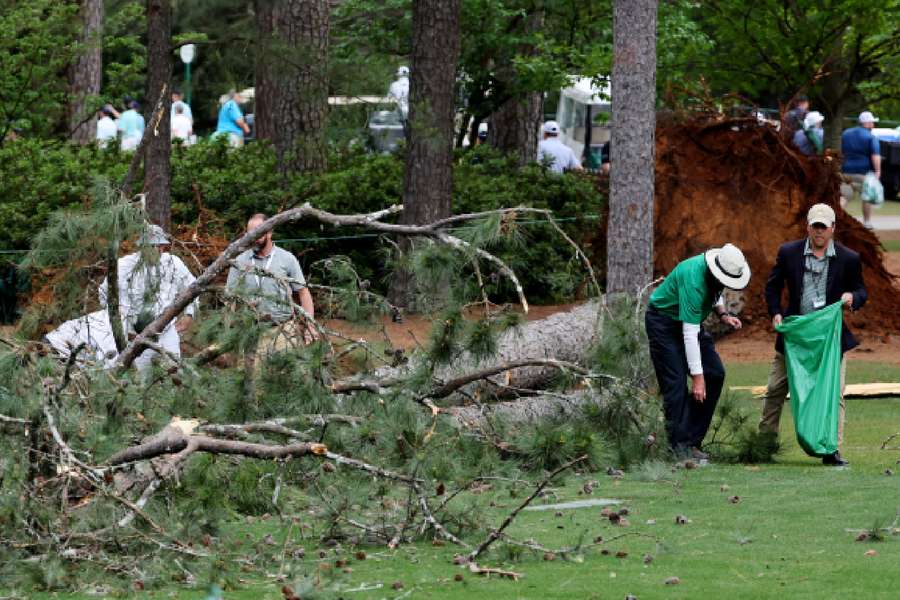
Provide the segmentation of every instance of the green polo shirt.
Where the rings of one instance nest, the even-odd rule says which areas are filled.
[[[714,300],[713,295],[708,287],[706,274],[708,269],[704,255],[702,254],[682,261],[677,265],[650,297],[649,305],[676,320],[686,323],[700,325],[712,311]]]

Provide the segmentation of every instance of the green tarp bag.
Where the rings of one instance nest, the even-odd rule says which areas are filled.
[[[819,457],[832,454],[838,450],[838,417],[840,397],[842,303],[837,302],[820,310],[801,316],[789,316],[775,329],[784,336],[785,360],[797,439],[800,445],[807,454]]]

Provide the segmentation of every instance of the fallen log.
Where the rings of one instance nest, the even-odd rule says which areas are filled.
[[[468,353],[464,353],[447,366],[436,369],[434,375],[436,395],[423,392],[422,397],[444,398],[446,404],[458,404],[467,399],[484,400],[486,396],[509,397],[511,388],[524,389],[536,389],[547,383],[553,376],[566,369],[578,372],[600,331],[601,325],[600,313],[602,309],[600,301],[590,301],[569,311],[554,314],[542,319],[528,322],[503,333],[497,343],[498,350],[494,356],[480,360]],[[399,382],[422,364],[412,360],[409,365],[380,369],[363,381],[343,381],[335,387],[335,391],[351,391],[355,389],[365,389],[378,392]],[[470,377],[477,371],[490,371],[506,364],[513,366],[495,374],[477,378],[463,385],[455,386],[453,382]]]
[[[456,421],[462,428],[482,429],[493,419],[508,425],[513,424],[518,425],[536,423],[554,417],[576,415],[589,405],[599,405],[603,403],[603,393],[592,390],[583,390],[572,393],[561,394],[541,392],[529,397],[523,397],[516,400],[466,406],[454,406],[441,409],[441,413]]]

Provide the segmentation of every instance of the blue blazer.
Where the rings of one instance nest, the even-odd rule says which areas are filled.
[[[804,251],[806,239],[784,243],[779,249],[775,264],[766,283],[765,296],[770,317],[780,314],[785,317],[799,314],[804,270],[805,266]],[[849,292],[853,295],[852,310],[858,310],[866,303],[868,296],[863,279],[859,254],[838,242],[834,242],[835,255],[829,264],[826,288],[826,303],[831,304],[838,301],[844,293]],[[842,353],[858,346],[858,341],[844,323],[841,338]],[[788,307],[782,307],[782,292],[786,285],[788,292]],[[776,351],[784,352],[783,340],[779,333],[776,340]]]

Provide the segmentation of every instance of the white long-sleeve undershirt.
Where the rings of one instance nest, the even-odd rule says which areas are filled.
[[[682,331],[688,367],[691,375],[699,375],[703,373],[703,369],[699,341],[700,325],[683,322],[682,327]],[[724,310],[724,298],[721,294],[714,307],[720,307]]]

